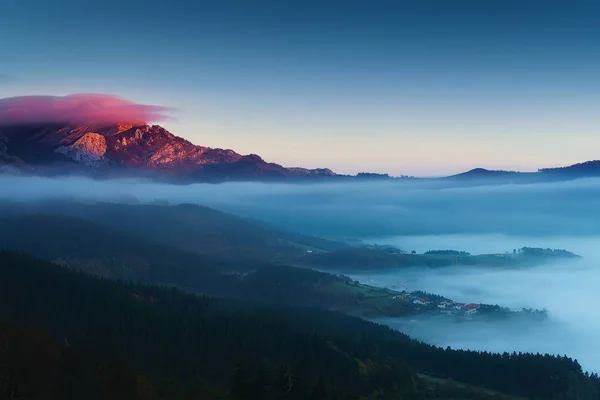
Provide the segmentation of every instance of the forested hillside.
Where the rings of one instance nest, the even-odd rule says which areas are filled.
[[[82,393],[70,388],[83,380],[114,382],[105,388],[114,391],[114,396],[97,398],[182,399],[186,398],[261,399],[421,399],[449,396],[456,384],[443,380],[436,388],[417,377],[417,372],[497,390],[512,395],[543,399],[598,399],[598,379],[584,374],[577,362],[567,358],[527,354],[498,355],[468,351],[445,350],[417,342],[389,328],[341,314],[312,309],[283,307],[267,308],[251,304],[198,297],[172,289],[126,284],[92,277],[18,253],[2,251],[0,255],[0,318],[10,323],[8,337],[22,336],[10,333],[13,328],[48,332],[48,350],[35,346],[28,356],[41,361],[21,366],[19,357],[6,358],[5,376],[14,397],[32,386],[22,379],[32,379],[42,388],[48,376],[30,373],[32,369],[57,373],[61,378],[79,376],[44,397],[32,395],[28,398],[78,398],[74,396],[51,397],[51,393]],[[81,369],[54,370],[53,365],[62,365],[66,352],[81,354]],[[482,390],[467,390],[463,387],[462,398],[498,398],[498,393]],[[95,361],[95,354],[102,354],[102,361]],[[79,365],[64,361],[67,366]]]
[[[36,214],[4,219],[0,219],[0,249],[16,249],[93,275],[127,281],[172,286],[194,293],[229,298],[258,301],[263,303],[308,306],[328,309],[332,308],[339,309],[354,306],[357,300],[355,287],[351,285],[352,281],[347,278],[302,268],[297,268],[256,260],[236,260],[209,255],[202,255],[182,250],[142,237],[75,218],[60,216]],[[330,290],[335,283],[335,290]]]
[[[122,400],[143,399],[148,397],[138,396],[138,392],[143,393],[145,377],[135,371],[120,358],[89,346],[71,346],[66,339],[60,339],[45,332],[19,327],[5,321],[0,321],[0,387],[0,399],[16,399],[23,400],[50,399]]]
[[[206,207],[193,204],[186,204],[171,206],[160,203],[154,204],[95,203],[89,204],[68,199],[61,199],[56,201],[21,203],[6,202],[0,205],[0,215],[12,216],[22,214],[46,214],[67,216],[85,220],[110,228],[117,229],[186,251],[233,260],[288,260],[304,253],[310,249],[316,251],[339,249],[346,247],[343,243],[281,230],[255,221],[242,218]]]
[[[363,285],[345,276],[320,272],[307,268],[291,267],[269,259],[269,253],[265,253],[262,259],[227,257],[228,252],[214,254],[204,254],[183,250],[126,230],[112,228],[85,220],[61,215],[28,214],[0,219],[0,249],[12,249],[22,251],[93,275],[126,281],[175,287],[192,293],[281,305],[306,306],[339,311],[366,318],[389,317],[400,317],[441,311],[434,301],[424,308],[414,303],[415,296],[407,296],[394,290]],[[493,318],[515,316],[510,313],[486,313]],[[445,255],[417,255],[416,257],[440,258],[449,257]],[[385,254],[394,257],[407,255]],[[494,305],[494,309],[500,309],[500,305]],[[499,257],[488,256],[494,260]]]

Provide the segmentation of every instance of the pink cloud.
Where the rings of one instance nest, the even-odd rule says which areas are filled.
[[[166,113],[172,109],[167,107],[137,104],[112,95],[96,94],[74,94],[65,96],[25,96],[0,99],[0,125],[15,124],[48,123],[69,123],[76,124],[129,122],[134,123],[144,123],[164,120],[170,118]]]

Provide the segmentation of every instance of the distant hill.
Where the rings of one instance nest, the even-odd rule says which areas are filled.
[[[448,178],[453,178],[458,179],[462,178],[466,179],[477,178],[481,178],[510,177],[522,174],[519,172],[514,171],[496,170],[490,170],[482,168],[476,168],[471,170],[461,173],[454,175],[449,176]]]
[[[498,184],[525,183],[534,183],[544,180],[541,174],[533,172],[525,172],[501,170],[491,170],[483,168],[476,168],[465,172],[443,178],[442,179],[456,182],[462,184],[469,184],[473,183],[478,184],[489,184],[487,183]]]
[[[562,167],[548,168],[540,169],[539,172],[546,175],[564,176],[581,177],[595,177],[600,176],[600,160],[586,161],[588,162],[579,163],[568,166]]]
[[[477,168],[458,174],[442,178],[462,182],[505,183],[531,183],[570,180],[589,177],[596,177],[600,176],[600,160],[594,160],[563,167],[547,168],[540,169],[536,172],[526,172],[499,170],[490,170],[482,168]]]

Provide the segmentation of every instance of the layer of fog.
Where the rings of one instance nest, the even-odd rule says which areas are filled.
[[[396,238],[390,241],[396,244],[406,244],[419,250],[434,248],[459,248],[474,252],[501,251],[525,245],[572,249],[585,257],[579,260],[518,269],[511,269],[488,267],[453,267],[438,269],[417,268],[387,272],[350,275],[355,279],[371,285],[410,290],[421,290],[442,295],[459,302],[497,304],[516,310],[524,308],[547,309],[549,316],[547,322],[526,324],[521,321],[510,323],[443,323],[436,319],[420,321],[408,324],[404,321],[391,319],[382,321],[411,335],[436,345],[499,352],[525,351],[566,355],[578,359],[585,369],[600,371],[600,308],[598,304],[598,289],[600,285],[600,237],[570,238],[545,238],[509,237],[501,235],[479,236],[470,235],[449,237],[437,236]],[[390,243],[389,239],[381,241]]]
[[[392,236],[377,238],[366,238],[361,241],[370,244],[389,245],[410,251],[414,250],[418,253],[423,253],[430,250],[441,250],[448,249],[464,251],[474,254],[498,254],[512,251],[524,247],[531,247],[569,250],[586,258],[600,255],[600,236],[587,235],[583,236],[567,236],[558,234],[553,236],[516,236],[497,233],[495,234],[468,234],[446,235],[403,236]]]
[[[431,234],[500,233],[515,235],[551,235],[562,236],[600,234],[600,224],[595,223],[600,216],[597,200],[600,196],[600,179],[585,179],[569,182],[466,187],[462,186],[453,187],[451,182],[435,180],[414,180],[387,182],[348,182],[308,184],[227,183],[223,184],[168,185],[134,180],[110,181],[94,181],[82,178],[63,178],[59,179],[7,176],[0,176],[0,199],[29,199],[50,196],[87,196],[94,199],[111,200],[133,196],[145,203],[159,198],[174,203],[189,202],[202,204],[310,234],[334,237],[364,237]]]
[[[411,288],[442,294],[458,301],[493,303],[514,308],[528,307],[549,309],[550,319],[547,323],[527,327],[510,325],[461,328],[420,323],[409,326],[410,333],[437,344],[495,351],[525,350],[566,354],[578,358],[586,368],[600,371],[600,310],[596,305],[600,274],[596,266],[600,260],[600,226],[597,222],[600,217],[600,179],[591,179],[554,183],[466,187],[453,187],[446,181],[422,181],[304,184],[227,183],[223,184],[168,185],[136,180],[98,181],[81,178],[64,178],[58,179],[0,175],[0,200],[20,201],[53,198],[76,197],[94,201],[132,201],[149,202],[158,199],[173,203],[196,203],[254,218],[294,230],[325,236],[356,238],[388,237],[375,242],[392,243],[407,251],[452,248],[475,252],[501,252],[524,246],[563,248],[586,256],[574,264],[552,265],[525,270],[450,269],[404,271],[400,274],[379,274],[359,277],[367,283],[392,287],[399,281],[409,280]],[[407,238],[416,235],[430,236]]]

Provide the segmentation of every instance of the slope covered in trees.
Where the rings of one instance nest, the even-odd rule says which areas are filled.
[[[107,227],[117,229],[186,251],[233,260],[286,260],[305,253],[308,248],[317,251],[337,249],[346,246],[342,243],[281,230],[259,222],[242,218],[199,205],[187,204],[172,206],[161,204],[137,204],[103,203],[88,204],[61,198],[59,201],[51,201],[24,203],[5,203],[0,206],[6,216],[37,213],[67,216],[85,220]]]
[[[127,281],[172,286],[194,293],[234,299],[256,301],[268,304],[306,306],[339,311],[368,318],[387,317],[399,317],[430,312],[439,310],[432,301],[429,308],[422,308],[413,303],[413,298],[400,295],[397,291],[363,285],[343,275],[334,275],[305,268],[290,267],[269,261],[229,258],[185,251],[133,233],[107,227],[84,220],[60,215],[32,214],[4,219],[0,218],[0,248],[20,250],[94,275]],[[504,317],[509,314],[489,313],[495,317]],[[430,258],[448,257],[444,255],[426,255]],[[390,256],[397,255],[380,252]]]
[[[415,399],[435,398],[437,392],[418,378],[416,372],[445,377],[515,395],[544,399],[598,399],[598,381],[596,376],[586,376],[577,362],[568,358],[528,354],[508,354],[500,355],[438,348],[417,342],[389,328],[345,315],[312,309],[283,307],[267,308],[244,303],[203,298],[170,289],[127,284],[91,277],[17,253],[2,251],[0,255],[0,318],[21,327],[46,331],[59,342],[63,341],[75,350],[92,348],[110,360],[122,360],[121,377],[127,390],[134,388],[137,398],[324,399]],[[461,396],[484,398],[499,396],[480,391]],[[129,367],[138,374],[127,373]],[[130,376],[137,376],[132,384]]]
[[[120,358],[89,347],[73,347],[46,333],[13,325],[4,321],[0,321],[0,386],[0,399],[78,399],[100,400],[105,399],[118,399],[129,400],[137,398],[138,385],[141,390],[145,377],[135,371]]]
[[[142,237],[82,220],[69,217],[37,214],[28,215],[0,220],[0,248],[19,250],[93,275],[127,281],[172,286],[195,293],[228,298],[257,301],[270,304],[281,304],[307,306],[329,309],[353,308],[356,301],[356,289],[347,278],[307,269],[290,267],[260,261],[223,259],[219,257],[188,252]],[[347,290],[333,290],[333,284],[337,289],[341,286]]]

